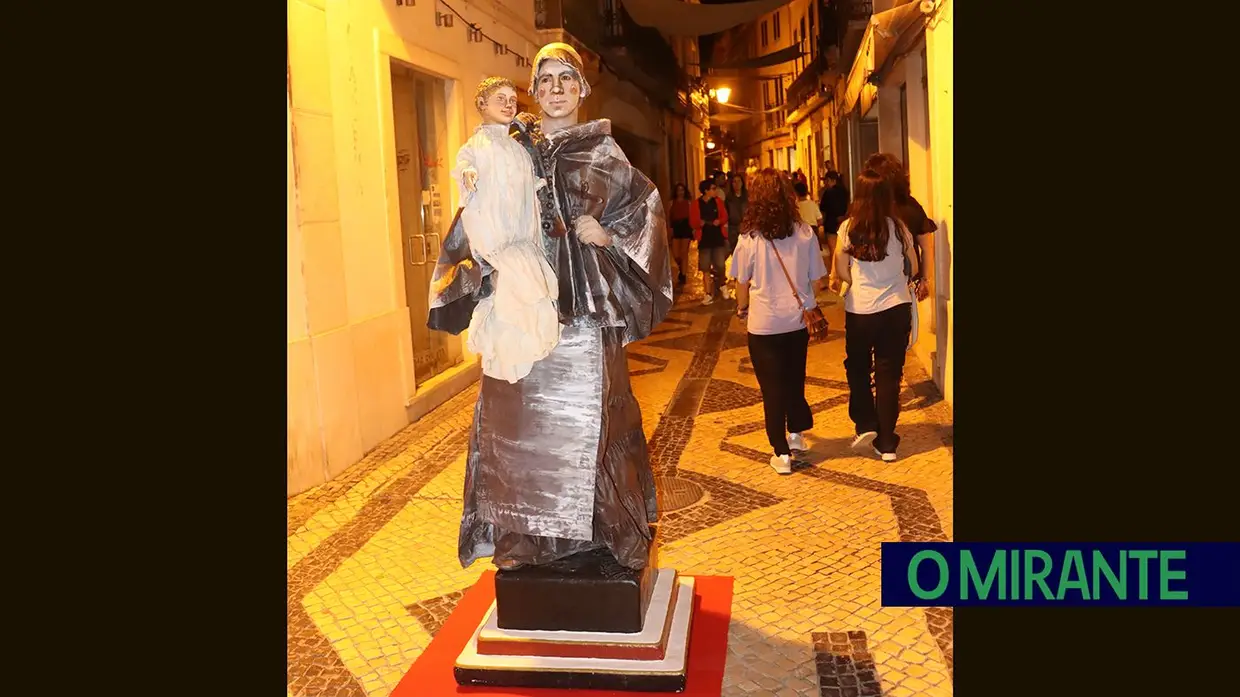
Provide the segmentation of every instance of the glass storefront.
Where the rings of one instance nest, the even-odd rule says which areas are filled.
[[[429,286],[442,241],[452,220],[449,192],[452,153],[447,152],[446,115],[446,86],[442,80],[419,73],[396,61],[391,61],[392,96],[401,232],[406,298],[409,309],[416,383],[420,385],[464,360],[461,338],[430,330],[427,326]]]

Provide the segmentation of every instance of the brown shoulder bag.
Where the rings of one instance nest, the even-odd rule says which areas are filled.
[[[820,342],[826,340],[828,332],[828,323],[821,309],[815,305],[812,309],[802,309],[803,319],[811,342]],[[799,307],[803,308],[804,304],[792,279],[773,240],[768,239],[792,291],[797,301]]]

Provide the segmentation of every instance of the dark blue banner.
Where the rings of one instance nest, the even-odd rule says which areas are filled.
[[[1240,606],[1240,543],[944,543],[882,543],[881,555],[882,605],[887,606],[1129,606],[1194,606],[1209,607]]]

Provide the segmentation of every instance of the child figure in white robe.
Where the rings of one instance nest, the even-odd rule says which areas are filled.
[[[550,354],[560,340],[560,326],[556,303],[558,281],[544,254],[536,188],[545,183],[536,179],[527,151],[507,133],[517,110],[515,85],[507,78],[491,77],[479,83],[475,103],[483,122],[458,152],[453,175],[460,185],[463,204],[461,219],[473,254],[484,260],[496,271],[494,292],[476,305],[468,330],[467,348],[480,356],[484,375],[514,383],[528,375],[534,363]]]

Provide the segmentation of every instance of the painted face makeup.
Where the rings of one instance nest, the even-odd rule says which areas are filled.
[[[535,96],[545,116],[555,118],[566,116],[576,110],[581,100],[582,88],[580,78],[573,68],[559,61],[550,59],[543,62],[537,75]]]
[[[499,123],[506,124],[511,123],[518,110],[517,97],[515,90],[507,86],[502,86],[488,97],[482,107],[481,111],[484,122],[494,124]]]

